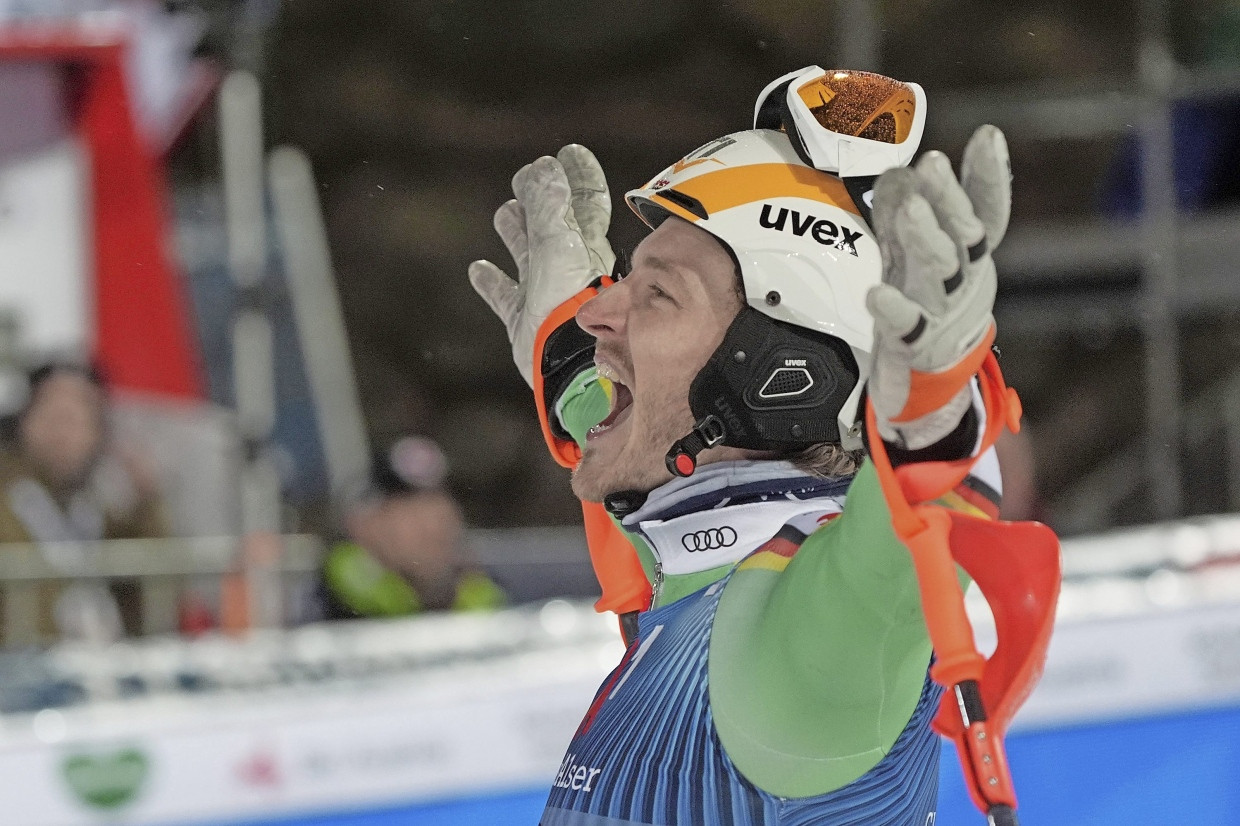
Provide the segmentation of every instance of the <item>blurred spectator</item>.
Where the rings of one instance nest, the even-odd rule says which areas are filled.
[[[167,533],[153,473],[134,450],[115,447],[108,440],[106,387],[99,373],[92,368],[66,363],[54,363],[37,368],[28,375],[28,397],[15,419],[5,452],[0,453],[0,543],[39,543],[47,561],[64,574],[83,576],[95,570],[92,543],[102,539],[161,537]],[[66,586],[49,584],[39,590],[39,635],[109,640],[125,632],[136,633],[139,626],[139,600],[135,582],[84,580]]]
[[[435,610],[483,610],[497,608],[505,602],[502,590],[477,566],[471,563],[463,545],[464,524],[459,506],[441,486],[447,468],[445,456],[435,442],[419,437],[407,437],[397,441],[390,451],[375,458],[371,476],[360,490],[348,493],[342,505],[344,526],[349,538],[332,547],[323,566],[326,612],[329,618],[400,616]]]

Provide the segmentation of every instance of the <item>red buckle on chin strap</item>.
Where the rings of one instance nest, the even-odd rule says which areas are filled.
[[[683,478],[692,475],[696,468],[696,462],[695,458],[687,453],[677,453],[671,461],[670,466],[676,475]]]
[[[1053,623],[1061,576],[1058,538],[1047,526],[1031,522],[994,522],[928,503],[963,482],[975,460],[916,463],[893,469],[880,437],[870,441],[871,456],[898,535],[910,551],[916,571],[928,632],[937,657],[930,676],[947,689],[932,727],[955,742],[972,800],[994,822],[1015,823],[1016,797],[1002,741],[1008,725],[1041,676]],[[991,447],[1005,425],[1014,432],[1019,431],[1020,403],[1014,391],[1006,386],[994,355],[989,354],[978,375],[987,416],[981,451]],[[999,645],[989,659],[977,651],[956,572],[957,564],[973,578],[989,604],[995,621]],[[865,412],[870,433],[878,434],[872,402]]]

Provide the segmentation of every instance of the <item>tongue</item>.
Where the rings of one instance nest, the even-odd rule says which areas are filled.
[[[613,394],[612,407],[611,411],[608,415],[599,425],[601,427],[608,427],[612,425],[621,413],[631,405],[632,401],[631,391],[624,385],[619,383],[613,383]]]

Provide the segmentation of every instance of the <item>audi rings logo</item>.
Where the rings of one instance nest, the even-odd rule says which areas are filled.
[[[697,531],[682,535],[681,540],[683,547],[690,552],[700,552],[729,547],[735,544],[738,538],[737,532],[728,525],[723,527]]]

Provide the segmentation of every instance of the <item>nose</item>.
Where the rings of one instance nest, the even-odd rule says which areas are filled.
[[[627,317],[629,288],[623,280],[601,291],[578,308],[575,317],[577,324],[586,332],[597,339],[622,335]]]

